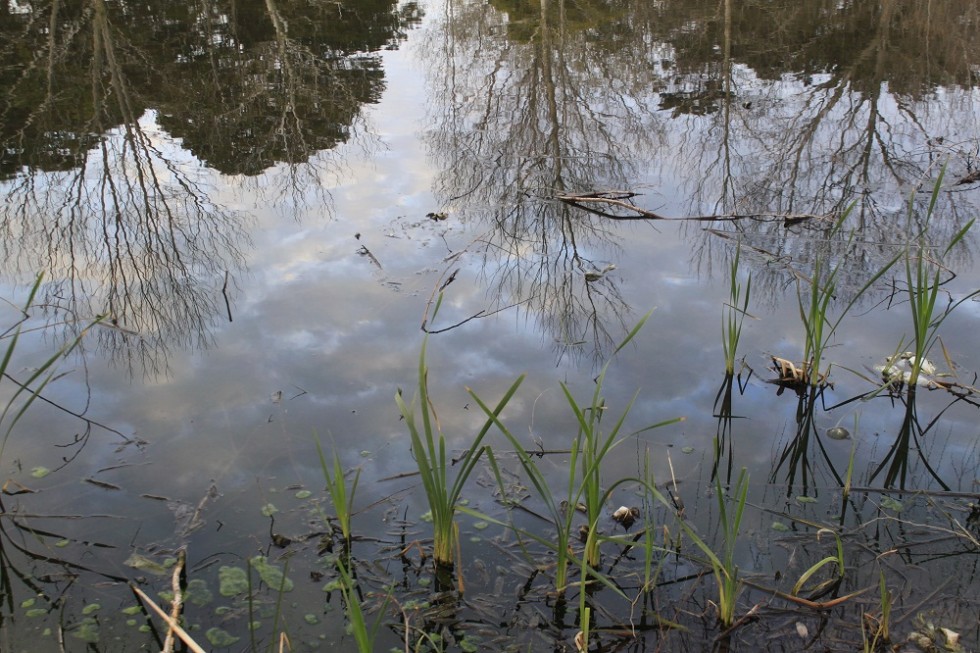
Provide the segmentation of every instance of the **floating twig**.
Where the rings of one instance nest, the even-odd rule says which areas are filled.
[[[628,201],[639,194],[629,191],[595,191],[577,194],[557,194],[555,199],[599,214],[614,220],[696,221],[705,222],[727,222],[745,220],[771,221],[782,220],[788,225],[808,220],[829,219],[828,215],[814,214],[749,213],[745,214],[734,213],[713,215],[690,216],[678,218],[671,218],[649,210],[643,209]],[[636,215],[619,215],[596,210],[586,204],[605,204],[632,211]]]
[[[168,627],[174,632],[189,649],[195,653],[206,653],[205,649],[199,646],[179,624],[165,612],[148,596],[141,590],[132,583],[130,586],[132,590],[141,601],[150,608],[167,623]]]

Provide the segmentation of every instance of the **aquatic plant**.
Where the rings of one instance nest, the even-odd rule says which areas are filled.
[[[335,564],[338,572],[340,590],[344,600],[344,605],[348,620],[350,633],[354,638],[359,653],[373,653],[375,649],[375,642],[379,629],[383,622],[387,607],[392,600],[392,594],[393,590],[389,590],[373,622],[369,625],[361,606],[361,602],[353,576],[339,556]]]
[[[433,556],[437,565],[451,567],[455,560],[458,541],[458,527],[455,521],[459,498],[463,487],[486,448],[481,445],[485,437],[522,382],[523,375],[512,384],[493,410],[488,413],[488,418],[460,458],[452,462],[447,452],[445,439],[428,388],[428,368],[426,362],[426,351],[428,340],[427,335],[423,342],[419,359],[417,396],[410,405],[405,402],[400,389],[396,394],[395,400],[409,430],[412,454],[416,463],[432,515],[433,531]],[[453,462],[459,465],[454,478],[450,477],[450,467]],[[421,413],[421,426],[416,422],[416,403]],[[436,306],[436,312],[442,299],[441,294]]]
[[[644,432],[681,421],[682,417],[670,419],[647,426],[622,437],[620,432],[636,396],[632,398],[612,428],[605,434],[601,428],[601,419],[607,408],[602,393],[603,385],[611,360],[603,365],[597,379],[590,403],[586,406],[578,402],[567,385],[562,383],[561,388],[578,424],[578,431],[570,446],[567,482],[564,486],[564,499],[556,498],[534,459],[534,453],[527,450],[519,439],[497,417],[483,401],[470,389],[470,394],[511,444],[525,473],[546,507],[550,519],[556,528],[556,540],[532,537],[554,551],[556,556],[555,586],[560,595],[567,588],[569,563],[572,559],[570,544],[573,539],[573,520],[576,507],[582,506],[587,520],[582,532],[588,534],[585,538],[585,553],[581,562],[594,570],[598,568],[600,539],[597,535],[597,526],[608,498],[615,487],[627,482],[643,484],[641,479],[621,479],[607,489],[602,486],[602,464],[608,453],[621,442]],[[624,348],[637,334],[651,315],[651,310],[640,320],[613,352],[613,356]],[[650,492],[659,495],[654,488],[649,488]]]
[[[716,479],[715,488],[719,511],[720,529],[722,540],[720,554],[701,538],[686,521],[680,520],[680,526],[700,551],[705,555],[714,575],[718,599],[718,618],[722,628],[729,628],[734,624],[735,618],[736,603],[742,588],[742,580],[739,576],[738,567],[735,563],[735,551],[748,490],[748,475],[743,467],[735,486],[733,496],[735,504],[734,513],[730,513],[726,503],[726,498],[721,486],[720,480]]]
[[[738,279],[741,248],[741,240],[736,246],[730,269],[730,283],[728,309],[723,319],[722,328],[722,340],[727,375],[733,375],[737,348],[740,340],[744,320],[746,316],[751,292],[751,274],[748,275],[744,288]]]
[[[636,398],[637,394],[632,397],[611,429],[604,433],[602,429],[602,418],[607,408],[602,392],[605,379],[611,360],[605,363],[596,379],[590,403],[586,406],[577,402],[568,386],[562,382],[561,387],[568,403],[578,423],[579,429],[572,447],[578,450],[578,460],[580,468],[580,488],[578,492],[579,500],[584,505],[589,529],[593,530],[600,519],[608,492],[603,490],[602,467],[604,459],[613,448],[623,441],[644,432],[680,421],[684,418],[674,418],[644,427],[621,438],[619,434]],[[599,564],[598,538],[592,538],[587,543],[584,559],[590,567],[597,568]],[[613,356],[621,351],[636,335],[651,315],[652,311],[645,314],[614,351]]]
[[[910,362],[911,369],[906,382],[910,388],[915,385],[931,350],[938,338],[938,329],[957,307],[980,293],[979,288],[955,301],[950,300],[947,306],[937,313],[937,302],[940,290],[950,279],[942,279],[943,275],[949,273],[942,260],[964,239],[976,220],[971,220],[954,234],[937,259],[928,256],[931,249],[925,240],[935,209],[945,172],[944,165],[933,187],[920,230],[914,236],[910,234],[910,241],[904,253],[905,278],[908,303],[911,314],[913,332]],[[915,214],[914,195],[909,203],[908,222],[910,232]]]
[[[838,579],[843,579],[845,574],[845,567],[843,543],[838,533],[832,529],[822,528],[817,532],[817,538],[819,539],[821,535],[830,534],[835,538],[836,546],[836,550],[834,555],[826,556],[811,566],[803,572],[791,590],[792,595],[798,595],[808,580],[822,568],[829,564],[836,564]]]
[[[862,645],[862,653],[874,653],[879,650],[890,641],[890,632],[892,600],[892,595],[886,584],[884,573],[879,570],[879,612],[877,616],[870,613],[864,613],[861,623]],[[930,650],[928,647],[923,650]]]
[[[348,489],[346,476],[344,472],[338,454],[333,450],[332,472],[328,465],[319,438],[316,443],[319,460],[326,485],[343,538],[345,549],[349,551],[351,540],[351,527],[350,522],[353,511],[353,500],[360,475],[360,469],[355,470],[352,480]]]
[[[800,380],[813,388],[821,388],[828,385],[830,368],[823,369],[824,354],[844,318],[863,295],[898,262],[902,255],[898,254],[887,261],[865,281],[863,285],[852,293],[835,318],[830,317],[830,303],[838,297],[838,277],[847,254],[854,246],[855,232],[851,231],[839,249],[841,253],[835,264],[829,263],[826,258],[818,254],[814,260],[811,277],[807,279],[798,276],[797,291],[800,316],[804,327],[804,347]],[[844,223],[855,205],[850,204],[830,229],[827,238],[832,240],[838,237]],[[808,285],[808,291],[802,289],[805,280]]]

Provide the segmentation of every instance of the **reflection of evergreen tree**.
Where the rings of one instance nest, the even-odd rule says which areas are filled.
[[[875,94],[883,81],[888,83],[890,91],[918,98],[941,86],[973,86],[978,80],[970,71],[977,54],[975,35],[980,25],[975,2],[929,4],[914,0],[870,0],[842,3],[831,0],[759,0],[731,4],[731,61],[747,66],[761,79],[778,81],[790,73],[810,84],[819,75],[845,78],[854,88]],[[649,24],[675,51],[674,67],[682,74],[699,74],[721,63],[724,22],[716,0],[676,0],[660,3]],[[705,105],[719,101],[709,89],[699,102],[687,103],[693,114],[711,112]],[[681,101],[674,96],[674,109]]]
[[[377,50],[393,46],[420,17],[416,4],[399,7],[395,0],[318,3],[307,0],[262,3],[153,1],[134,6],[97,0],[37,3],[24,13],[12,14],[5,2],[0,36],[0,138],[5,146],[0,151],[0,175],[7,178],[24,165],[46,170],[71,169],[108,129],[137,119],[148,107],[160,110],[161,123],[198,155],[223,172],[256,174],[277,162],[297,163],[348,138],[362,104],[377,101],[384,84]]]

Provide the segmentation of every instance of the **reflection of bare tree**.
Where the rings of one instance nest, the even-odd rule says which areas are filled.
[[[167,347],[207,347],[212,324],[226,313],[227,291],[242,264],[248,221],[216,200],[215,173],[201,167],[193,157],[228,174],[256,175],[279,163],[285,172],[262,186],[263,196],[281,206],[284,194],[302,202],[314,197],[328,207],[322,153],[351,137],[362,105],[378,99],[384,80],[376,50],[393,44],[418,17],[417,5],[396,6],[395,0],[370,0],[356,4],[267,1],[263,3],[148,2],[137,11],[103,0],[52,0],[30,4],[0,25],[0,50],[7,64],[0,69],[0,170],[8,199],[0,210],[1,246],[9,272],[34,276],[40,266],[48,271],[47,305],[82,322],[96,315],[106,315],[100,326],[101,342],[126,366],[153,371],[164,364]]]
[[[33,273],[39,265],[50,271],[45,301],[51,310],[65,313],[84,322],[98,314],[106,316],[107,329],[101,329],[100,341],[127,367],[154,370],[170,345],[204,347],[220,301],[220,273],[241,266],[239,250],[246,240],[243,219],[212,202],[205,175],[196,175],[177,158],[177,146],[152,129],[152,115],[143,113],[127,73],[129,43],[120,41],[103,0],[92,0],[84,22],[72,23],[76,31],[65,42],[50,41],[47,53],[48,76],[54,76],[61,65],[74,67],[84,51],[90,95],[84,122],[88,134],[101,134],[91,146],[72,152],[74,166],[65,172],[45,173],[30,170],[6,183],[7,202],[0,214],[3,253],[10,273]],[[49,82],[43,101],[27,123],[35,129],[63,130],[67,127],[54,109],[58,106],[57,91]],[[51,7],[52,21],[58,14],[57,1]]]
[[[901,240],[907,188],[937,175],[937,162],[946,160],[961,173],[976,165],[976,133],[968,134],[973,146],[953,142],[950,137],[976,121],[972,98],[970,65],[980,57],[973,33],[976,19],[965,6],[945,6],[934,15],[926,4],[909,0],[855,3],[843,6],[826,3],[762,3],[766,6],[734,8],[725,0],[722,20],[709,18],[697,36],[678,27],[667,37],[674,43],[680,74],[662,96],[685,127],[674,143],[684,145],[690,203],[696,213],[712,208],[725,212],[826,213],[836,215],[856,200],[850,224],[860,231],[864,246],[842,272],[843,285],[855,288],[895,250],[889,248]],[[788,229],[780,225],[741,223],[733,227],[772,259],[807,265],[827,228],[813,222]],[[965,194],[944,196],[943,221],[933,227],[933,242],[945,243],[970,217],[975,206]],[[796,271],[761,265],[755,278],[763,295],[775,300]],[[721,241],[704,235],[696,255],[703,268],[710,269]],[[670,19],[676,26],[699,11],[693,4]],[[939,104],[930,94],[937,84],[949,84]],[[926,66],[930,52],[943,53]]]
[[[585,28],[610,27],[601,21],[616,21],[616,27],[624,27],[627,21],[619,11],[604,11],[602,2],[568,3],[563,0],[544,0],[531,8],[508,5],[509,18],[479,3],[450,3],[445,24],[438,26],[440,47],[427,51],[436,101],[429,150],[443,170],[435,185],[439,198],[465,216],[474,216],[492,226],[485,240],[485,264],[493,272],[493,293],[500,304],[524,303],[557,342],[560,353],[591,340],[596,355],[611,336],[609,321],[624,321],[627,308],[601,255],[612,244],[600,219],[575,213],[566,205],[549,200],[553,195],[603,184],[620,185],[633,174],[632,166],[638,152],[650,150],[659,133],[653,114],[637,101],[636,92],[657,82],[654,69],[634,62],[636,53],[628,43],[592,43]],[[508,29],[511,40],[497,36]]]

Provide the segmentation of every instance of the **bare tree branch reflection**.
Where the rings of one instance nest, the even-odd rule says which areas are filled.
[[[393,45],[419,16],[418,6],[379,0],[358,4],[267,1],[263,4],[151,2],[138,8],[102,0],[52,0],[27,4],[0,26],[0,52],[7,56],[0,70],[0,175],[6,198],[0,210],[0,250],[7,275],[34,275],[40,267],[48,270],[45,302],[55,321],[65,314],[78,323],[105,315],[98,342],[122,368],[153,374],[165,370],[170,349],[209,347],[213,328],[230,309],[229,293],[243,267],[250,219],[218,199],[215,171],[248,177],[284,163],[275,184],[261,184],[267,201],[283,208],[314,200],[329,210],[329,159],[321,153],[352,137],[364,103],[377,101],[384,84],[377,49]]]
[[[428,137],[430,154],[443,171],[434,184],[438,198],[468,219],[476,219],[491,226],[484,239],[484,264],[495,306],[524,303],[526,312],[552,335],[558,355],[580,351],[587,342],[597,358],[624,325],[628,311],[613,275],[598,274],[612,265],[604,257],[615,255],[616,248],[602,219],[578,214],[551,196],[594,186],[598,179],[610,187],[622,186],[632,175],[637,151],[649,151],[660,138],[655,112],[636,102],[635,90],[657,84],[655,69],[637,64],[636,51],[644,43],[592,41],[590,29],[614,31],[625,28],[629,16],[605,2],[567,3],[563,0],[545,0],[530,7],[519,3],[454,3],[447,7],[448,20],[432,40],[439,45],[428,52],[436,110]],[[609,73],[602,84],[596,71]]]

